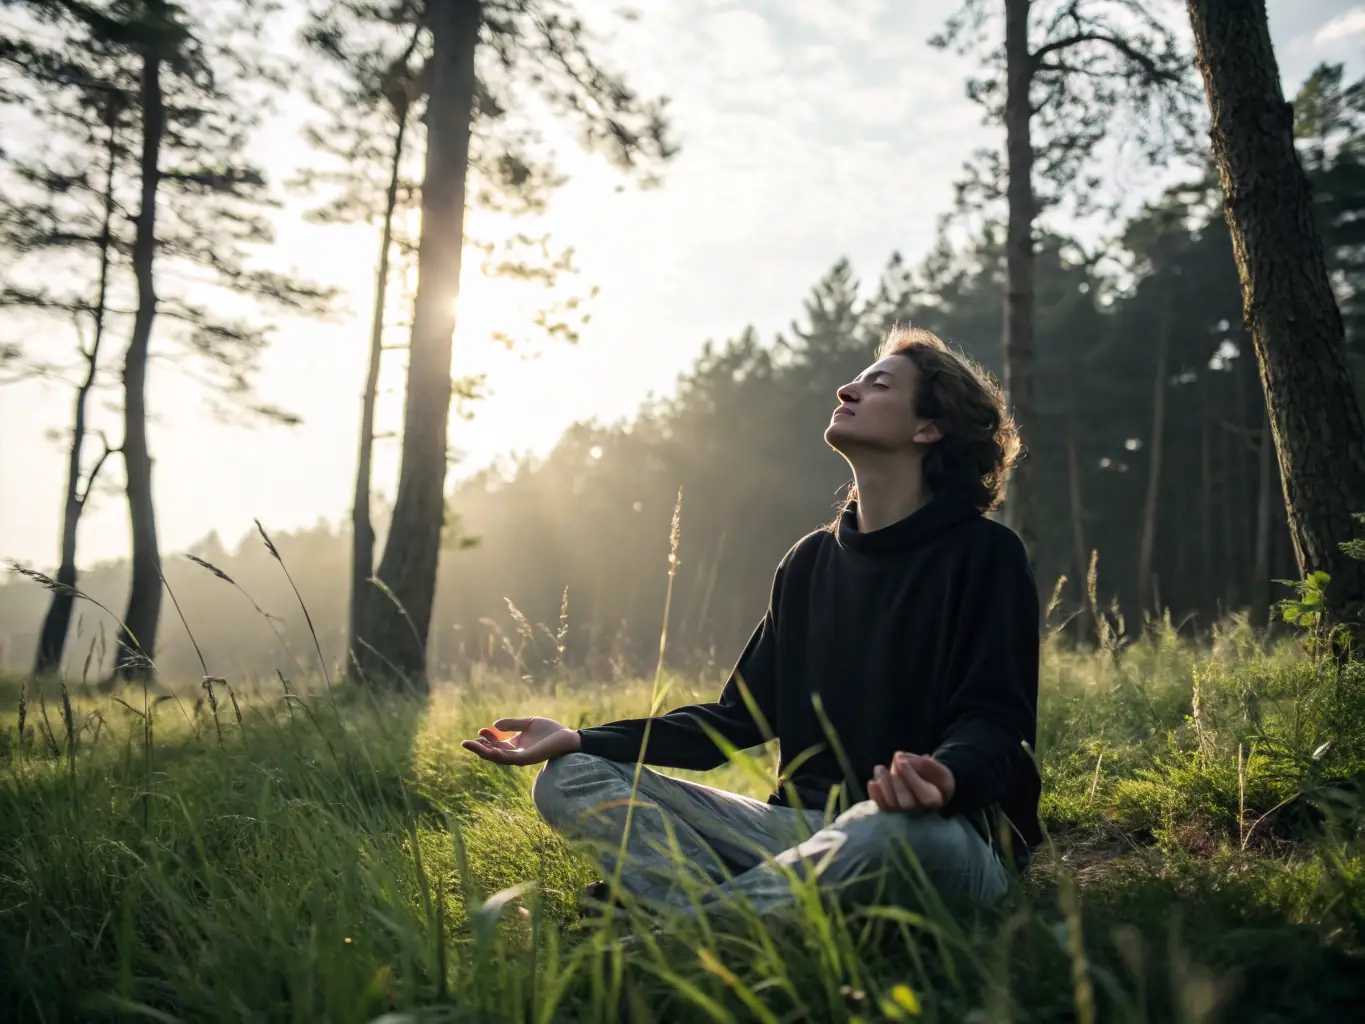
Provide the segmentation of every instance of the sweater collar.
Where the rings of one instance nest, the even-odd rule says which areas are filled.
[[[856,502],[851,502],[839,517],[835,532],[840,547],[859,552],[887,552],[907,549],[918,545],[956,523],[981,514],[971,503],[955,496],[945,494],[936,496],[909,516],[884,528],[863,534],[857,528]]]

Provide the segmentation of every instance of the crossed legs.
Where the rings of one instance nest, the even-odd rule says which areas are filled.
[[[912,861],[946,900],[989,904],[1007,890],[1006,873],[996,855],[964,818],[880,811],[870,800],[859,803],[825,826],[822,812],[781,807],[641,768],[631,813],[630,833],[619,875],[622,887],[636,896],[681,908],[691,907],[682,878],[689,871],[707,890],[703,903],[739,898],[763,912],[792,904],[793,895],[787,871],[815,872],[821,885],[852,904],[901,903],[913,898],[917,874]],[[533,787],[533,801],[548,823],[567,838],[590,841],[608,873],[615,873],[636,766],[576,752],[546,762]]]

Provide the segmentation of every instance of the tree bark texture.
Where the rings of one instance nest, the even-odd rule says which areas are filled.
[[[375,537],[371,515],[372,460],[377,392],[383,352],[383,338],[394,219],[408,116],[405,106],[399,113],[385,203],[379,259],[376,274],[375,299],[370,338],[369,360],[362,404],[362,420],[353,506],[352,571],[349,607],[349,627],[348,648],[352,653],[347,666],[348,675],[353,675],[358,654],[356,640],[362,627],[363,605],[366,592],[373,589],[369,582],[374,570]]]
[[[157,309],[154,275],[157,199],[160,175],[159,159],[166,119],[160,79],[162,58],[153,51],[145,55],[141,76],[141,95],[143,136],[140,162],[141,194],[133,250],[133,264],[137,287],[137,308],[123,370],[124,400],[124,429],[123,452],[132,541],[131,588],[120,634],[115,674],[126,681],[150,676],[150,661],[154,656],[162,594],[162,584],[152,488],[152,462],[148,446],[145,389],[150,340]]]
[[[71,447],[69,451],[57,580],[64,588],[74,588],[77,581],[76,553],[79,523],[89,494],[109,453],[107,448],[89,474],[82,489],[81,467],[87,428],[88,399],[96,381],[105,322],[112,241],[112,224],[115,213],[114,178],[117,161],[117,100],[111,96],[106,100],[107,157],[104,205],[98,248],[100,266],[90,347],[83,352],[87,365],[87,372],[75,395]],[[53,593],[40,630],[33,671],[36,678],[58,671],[61,665],[75,601],[72,589],[62,589]]]
[[[1139,607],[1160,616],[1162,611],[1151,586],[1160,496],[1162,464],[1164,451],[1165,415],[1167,384],[1167,364],[1170,332],[1169,307],[1163,306],[1159,316],[1156,341],[1157,349],[1153,383],[1151,432],[1149,442],[1148,474],[1139,547],[1137,590]]]
[[[1187,0],[1211,117],[1213,154],[1220,173],[1243,293],[1245,322],[1252,333],[1279,461],[1296,555],[1301,572],[1326,571],[1332,578],[1327,590],[1327,616],[1338,621],[1365,602],[1365,564],[1349,559],[1339,545],[1353,535],[1352,513],[1365,511],[1365,428],[1348,371],[1342,319],[1329,283],[1321,238],[1313,218],[1309,184],[1294,147],[1292,107],[1284,101],[1263,0]]]
[[[1003,337],[1003,382],[1015,421],[1025,446],[1038,443],[1038,419],[1035,400],[1034,350],[1034,290],[1035,262],[1032,232],[1036,213],[1032,177],[1034,158],[1031,134],[1032,109],[1030,91],[1034,68],[1028,37],[1029,0],[1005,0],[1006,94],[1004,116],[1006,132],[1008,223],[1006,245],[1006,290]],[[1038,502],[1035,467],[1029,458],[1024,458],[1011,471],[1006,502],[1006,519],[1023,541],[1031,557],[1036,557],[1038,536]]]
[[[427,117],[427,151],[424,171],[418,281],[408,365],[400,476],[393,515],[377,576],[393,594],[368,586],[357,641],[361,675],[372,681],[382,679],[425,687],[426,646],[434,595],[444,509],[444,483],[447,464],[447,428],[452,391],[451,364],[455,311],[462,261],[463,229],[472,108],[476,86],[475,59],[482,17],[479,0],[434,0],[427,8],[434,40]]]

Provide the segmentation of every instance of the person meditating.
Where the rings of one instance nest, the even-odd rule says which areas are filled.
[[[855,482],[837,521],[796,542],[777,566],[768,607],[716,701],[578,730],[546,718],[504,718],[461,745],[489,761],[510,765],[544,764],[533,785],[533,802],[549,824],[567,837],[595,841],[609,876],[636,898],[679,907],[692,906],[681,878],[683,866],[705,873],[706,902],[741,898],[762,912],[794,901],[788,870],[817,872],[818,885],[855,904],[910,901],[924,878],[949,902],[993,903],[1008,889],[1007,863],[1022,869],[1041,836],[1038,814],[1040,780],[1031,754],[1036,734],[1041,613],[1025,546],[1011,529],[985,517],[1002,501],[1006,473],[1020,453],[1020,442],[995,381],[926,330],[895,328],[873,364],[842,388],[824,440],[847,460]],[[741,751],[778,739],[779,787],[766,802],[661,774],[636,765],[711,770],[728,761],[714,737]],[[633,797],[624,862],[615,862]]]

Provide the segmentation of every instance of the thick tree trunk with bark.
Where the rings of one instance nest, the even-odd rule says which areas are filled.
[[[1154,611],[1159,617],[1162,611],[1152,589],[1152,565],[1154,556],[1164,450],[1165,414],[1167,383],[1167,363],[1170,329],[1168,307],[1163,307],[1157,327],[1157,350],[1153,384],[1151,433],[1149,443],[1149,462],[1138,560],[1137,591],[1140,608]]]
[[[1035,66],[1028,39],[1029,0],[1005,0],[1006,92],[1004,118],[1006,131],[1008,220],[1006,247],[1006,291],[1003,338],[1003,381],[1014,418],[1025,446],[1038,444],[1038,420],[1035,403],[1034,352],[1034,280],[1035,262],[1032,232],[1036,211],[1032,180],[1034,157],[1031,134],[1032,105],[1029,93]],[[1033,461],[1025,457],[1012,470],[1007,493],[1006,519],[1021,537],[1031,558],[1036,558],[1038,541],[1036,475]]]
[[[65,588],[75,588],[77,580],[76,554],[79,522],[89,495],[110,452],[107,447],[82,484],[81,466],[87,427],[87,408],[89,396],[96,382],[105,321],[112,240],[112,224],[115,211],[114,178],[117,160],[117,102],[112,97],[107,100],[106,125],[109,131],[103,213],[98,248],[100,269],[93,315],[93,329],[90,347],[83,352],[87,365],[86,375],[75,395],[71,448],[69,454],[57,580]],[[70,589],[53,592],[41,627],[33,670],[34,676],[39,677],[55,672],[60,668],[76,597]]]
[[[354,677],[358,653],[356,639],[360,634],[365,593],[373,588],[369,582],[374,570],[374,552],[375,538],[371,516],[372,461],[377,390],[383,352],[383,340],[393,227],[408,118],[406,107],[400,111],[393,151],[383,219],[380,253],[376,275],[375,298],[371,329],[369,359],[362,408],[361,432],[353,506],[352,578],[350,592],[348,649],[353,653],[347,664],[348,676]]]
[[[1211,115],[1213,151],[1224,189],[1225,206],[1242,284],[1245,319],[1253,337],[1279,460],[1292,535],[1301,572],[1326,571],[1332,578],[1327,590],[1327,617],[1338,622],[1365,603],[1365,564],[1348,558],[1339,545],[1353,536],[1352,513],[1365,511],[1365,427],[1347,367],[1342,319],[1329,283],[1321,239],[1314,220],[1309,185],[1293,144],[1293,108],[1284,100],[1263,1],[1187,0]]]
[[[72,443],[68,459],[68,475],[60,543],[60,560],[55,579],[64,588],[75,588],[77,580],[76,554],[78,527],[84,504],[81,488],[80,465],[85,434],[86,401],[92,382],[89,376],[77,390]],[[33,668],[34,677],[41,677],[55,672],[60,668],[75,601],[74,593],[69,589],[53,591],[41,626]]]
[[[76,561],[78,526],[91,491],[111,451],[107,446],[82,483],[81,464],[86,424],[86,406],[93,383],[98,349],[94,348],[89,355],[90,365],[89,374],[76,393],[72,447],[68,463],[68,475],[60,544],[60,561],[55,580],[65,589],[54,591],[42,624],[33,669],[34,676],[39,677],[56,672],[60,667],[76,599],[74,591],[78,576]]]
[[[427,152],[424,173],[418,281],[408,367],[401,468],[393,516],[376,576],[392,592],[392,598],[376,587],[366,587],[361,626],[355,638],[361,673],[369,680],[385,679],[425,687],[426,645],[434,594],[444,511],[444,482],[447,465],[447,428],[452,389],[451,369],[452,341],[462,257],[466,180],[475,85],[475,58],[482,18],[479,0],[432,0],[427,9],[433,37],[427,117]]]
[[[162,593],[162,585],[152,489],[152,461],[148,447],[145,390],[150,341],[157,308],[153,269],[156,251],[156,207],[160,173],[159,156],[165,128],[165,112],[160,80],[161,58],[150,52],[144,59],[141,81],[143,139],[140,162],[141,194],[133,251],[133,265],[137,284],[138,304],[123,369],[125,430],[123,448],[132,539],[132,567],[130,592],[119,641],[115,675],[124,679],[144,678],[150,674],[150,661],[154,656]]]

